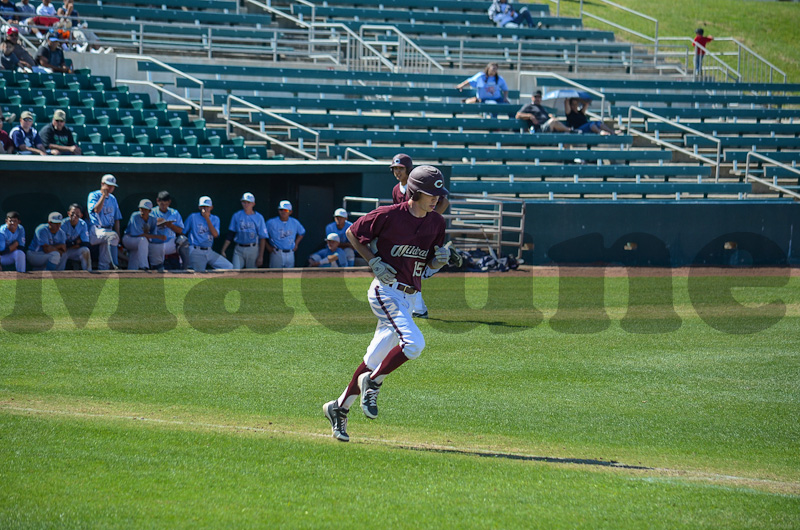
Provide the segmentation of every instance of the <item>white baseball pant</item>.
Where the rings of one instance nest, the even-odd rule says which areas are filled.
[[[186,236],[181,235],[176,238],[172,238],[163,243],[156,243],[152,241],[149,244],[148,257],[150,264],[154,267],[159,267],[164,263],[165,257],[172,254],[179,253],[183,262],[182,265],[184,269],[188,267],[190,263],[190,248]]]
[[[39,251],[33,251],[29,250],[27,253],[27,260],[31,267],[31,270],[43,267],[47,270],[63,270],[61,263],[66,263],[66,256],[57,251],[54,251],[47,253]]]
[[[92,226],[89,230],[90,245],[99,245],[99,251],[98,270],[108,270],[112,261],[112,249],[116,249],[119,243],[119,236],[115,231],[96,226]]]
[[[88,247],[82,246],[77,248],[69,248],[64,255],[64,258],[59,265],[58,270],[64,270],[68,260],[76,260],[80,262],[82,270],[87,271],[92,271],[91,260],[91,253]]]
[[[276,250],[270,254],[269,268],[293,268],[295,265],[295,255],[294,251],[283,251],[279,249],[274,249]]]
[[[207,266],[211,266],[212,269],[232,269],[233,265],[225,258],[211,249],[203,249],[202,247],[192,246],[190,260],[192,269],[196,272],[201,272],[205,271]]]
[[[234,269],[252,268],[256,268],[256,261],[258,257],[259,249],[259,243],[256,243],[251,246],[244,246],[236,244],[233,255],[232,264]]]
[[[25,253],[21,250],[18,249],[14,251],[4,255],[0,256],[0,265],[4,266],[8,266],[14,264],[17,272],[26,272],[26,258]]]
[[[128,270],[149,269],[148,256],[149,248],[148,250],[149,240],[145,237],[136,237],[128,235],[123,235],[123,246],[129,251]]]
[[[374,336],[364,356],[364,363],[371,370],[375,370],[395,346],[400,345],[405,356],[411,359],[417,358],[425,347],[425,340],[420,330],[414,322],[411,314],[414,295],[406,293],[396,288],[396,283],[391,286],[383,284],[375,278],[370,286],[368,293],[368,300],[373,313],[378,317],[378,321]]]

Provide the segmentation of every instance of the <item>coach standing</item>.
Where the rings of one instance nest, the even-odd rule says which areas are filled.
[[[101,180],[101,188],[89,194],[87,203],[91,226],[89,230],[90,244],[99,246],[99,270],[107,270],[111,267],[117,268],[117,255],[120,238],[120,221],[122,217],[117,200],[113,194],[117,186],[116,178],[110,174],[105,174]]]
[[[295,253],[305,233],[305,229],[299,221],[291,216],[292,210],[292,204],[287,200],[282,200],[279,204],[279,215],[267,221],[267,230],[269,238],[267,242],[267,249],[270,253],[270,268],[293,268],[295,264]]]

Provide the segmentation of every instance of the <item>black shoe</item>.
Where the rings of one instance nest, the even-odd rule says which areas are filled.
[[[349,436],[346,431],[348,411],[338,406],[337,400],[334,400],[323,405],[323,411],[326,417],[331,423],[333,437],[340,441],[347,442],[349,441]]]
[[[362,410],[368,419],[374,419],[378,417],[377,399],[380,388],[381,385],[372,380],[369,373],[365,373],[358,377],[359,386],[361,391],[361,397],[360,401]]]
[[[418,318],[427,319],[428,317],[428,311],[426,311],[422,313],[415,313],[417,312],[412,313],[412,318]]]

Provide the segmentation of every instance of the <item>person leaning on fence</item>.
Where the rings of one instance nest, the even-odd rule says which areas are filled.
[[[18,212],[14,211],[9,211],[6,215],[6,221],[4,225],[0,226],[0,266],[7,267],[13,264],[17,272],[26,272],[26,257],[25,253],[26,239],[25,229],[20,223],[20,217]]]
[[[460,91],[469,86],[476,90],[475,96],[465,99],[463,103],[491,103],[495,104],[508,103],[508,94],[509,90],[506,82],[498,73],[499,68],[497,63],[489,63],[485,69],[457,85],[456,88]]]
[[[518,13],[506,0],[494,0],[488,10],[489,17],[498,27],[516,28],[525,25],[529,27],[541,27],[541,23],[535,24],[527,7],[523,7]]]
[[[542,92],[537,90],[532,97],[532,102],[525,105],[517,112],[516,119],[527,122],[528,127],[531,132],[570,132],[570,128],[557,120],[553,114],[549,113],[547,108],[542,105]]]
[[[702,75],[702,70],[703,60],[705,53],[705,49],[709,43],[713,40],[712,36],[704,37],[704,29],[698,28],[696,31],[696,35],[692,43],[693,48],[695,48],[694,61],[694,76],[697,77]]]
[[[38,133],[50,155],[82,155],[80,147],[76,145],[70,128],[65,125],[66,115],[65,111],[59,109],[54,111],[52,121],[43,127]]]
[[[65,265],[67,260],[75,260],[80,262],[81,269],[85,271],[92,271],[92,265],[88,229],[88,225],[83,219],[83,210],[79,204],[75,203],[70,205],[68,212],[68,218],[63,220],[61,230],[65,233],[66,241]]]

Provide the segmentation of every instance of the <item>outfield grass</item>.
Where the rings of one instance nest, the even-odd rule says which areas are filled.
[[[168,279],[0,281],[0,297],[21,302],[2,307],[0,364],[0,528],[83,527],[337,527],[353,525],[465,528],[639,528],[797,528],[800,524],[800,278],[649,278],[630,287],[625,278],[464,278],[440,276],[426,282],[426,297],[433,319],[420,323],[429,345],[421,357],[392,374],[381,392],[379,420],[369,421],[355,408],[351,415],[349,445],[333,440],[320,405],[341,393],[370,338],[375,323],[366,305],[367,279]],[[732,282],[752,284],[725,296]],[[33,303],[38,284],[45,303]]]
[[[613,0],[618,4],[659,20],[659,37],[685,36],[693,40],[695,28],[704,27],[706,35],[735,38],[787,73],[787,81],[800,83],[800,56],[796,42],[797,29],[800,24],[800,4],[793,2],[738,0],[675,0],[667,2],[654,2],[650,0]],[[586,1],[583,8],[590,13],[652,37],[655,33],[655,25],[651,22],[603,3]],[[645,42],[634,35],[611,27],[593,19],[586,17],[583,24],[587,27],[615,31],[616,39],[631,42]],[[561,0],[561,16],[579,16],[579,1]],[[721,46],[712,42],[709,46],[710,51],[721,51]],[[551,3],[551,11],[554,15],[557,7]]]

